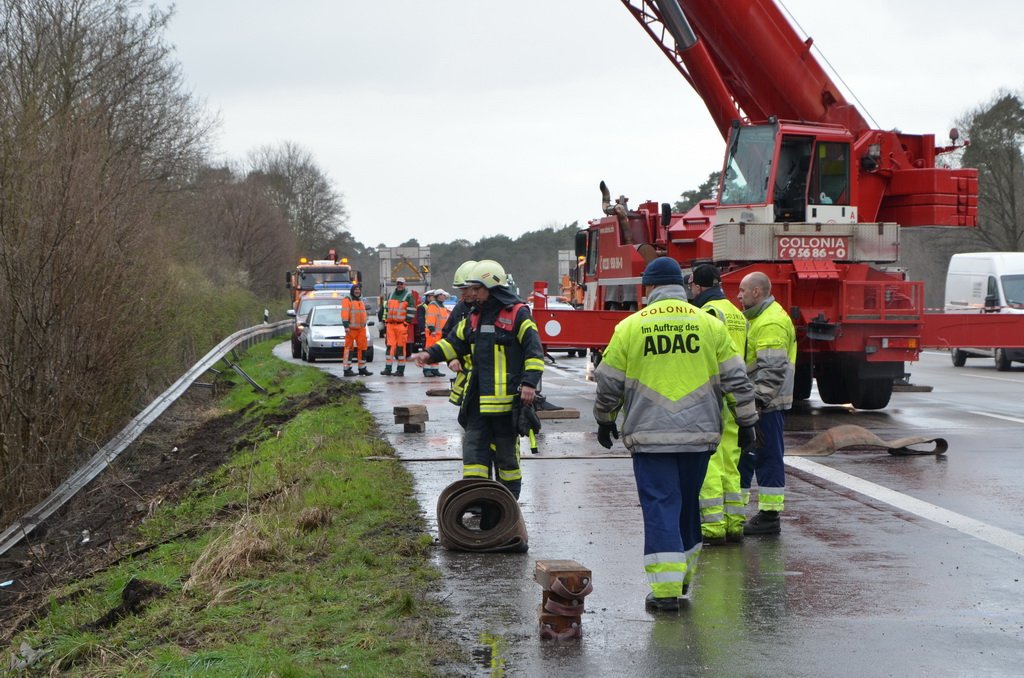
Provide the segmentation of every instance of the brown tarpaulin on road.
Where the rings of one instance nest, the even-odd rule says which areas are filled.
[[[517,501],[510,491],[498,482],[486,479],[463,478],[450,485],[440,494],[437,505],[437,517],[440,544],[451,550],[482,552],[526,552],[528,548],[528,537],[524,521]],[[489,529],[475,529],[465,524],[464,517],[473,506],[479,508],[482,515],[489,517],[495,524]]]
[[[785,454],[793,456],[828,456],[840,449],[851,447],[884,447],[891,455],[898,456],[921,455],[943,455],[949,447],[944,438],[921,436],[904,438],[884,442],[873,433],[859,426],[851,425],[842,425],[831,428],[816,436],[806,443],[796,448],[786,450]],[[911,445],[918,445],[934,443],[934,450],[919,450],[911,449]]]

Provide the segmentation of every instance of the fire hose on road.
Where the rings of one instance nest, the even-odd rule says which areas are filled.
[[[528,548],[528,537],[524,521],[517,501],[510,491],[498,482],[486,479],[464,478],[449,485],[439,496],[437,506],[437,518],[440,543],[446,548],[453,550],[479,552],[526,552]],[[478,514],[480,522],[480,529],[472,527]]]
[[[944,455],[948,448],[948,443],[944,438],[922,436],[910,437],[889,441],[884,441],[868,430],[856,425],[841,425],[829,429],[819,434],[801,446],[786,451],[786,455],[799,456],[828,456],[840,449],[851,447],[883,447],[890,454],[896,456],[925,455]],[[916,450],[910,446],[934,443],[934,450]]]

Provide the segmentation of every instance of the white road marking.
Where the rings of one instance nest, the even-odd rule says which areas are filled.
[[[1002,415],[994,414],[985,412],[977,411],[969,411],[969,413],[977,415],[982,416],[1000,419],[1024,424],[1024,419]]]
[[[1024,536],[985,523],[895,491],[802,457],[785,457],[785,464],[811,474],[913,514],[982,540],[1024,557]]]
[[[997,377],[989,376],[967,373],[963,373],[962,376],[973,378],[989,380],[1000,381],[1017,384],[1021,384],[1021,380],[1002,377]]]

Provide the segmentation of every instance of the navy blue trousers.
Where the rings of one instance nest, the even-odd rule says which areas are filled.
[[[756,426],[761,447],[755,450],[753,454],[742,454],[739,465],[742,489],[746,492],[751,488],[752,477],[757,479],[762,510],[781,510],[785,484],[784,460],[784,413],[781,409],[762,413]],[[769,502],[764,500],[771,496]]]
[[[644,520],[645,554],[672,552],[685,553],[702,543],[701,518],[699,495],[706,474],[707,466],[713,451],[701,453],[646,453],[634,454],[632,458],[635,477]]]

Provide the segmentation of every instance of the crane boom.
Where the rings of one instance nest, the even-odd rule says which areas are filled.
[[[905,363],[916,360],[922,347],[940,342],[978,342],[967,334],[972,326],[991,341],[1005,342],[1006,327],[974,317],[969,323],[924,312],[924,283],[908,280],[904,271],[889,266],[899,261],[900,229],[910,226],[977,226],[977,170],[936,166],[936,156],[950,148],[936,148],[934,135],[873,129],[842,93],[811,53],[812,39],[802,39],[773,0],[619,0],[702,99],[727,144],[716,199],[702,201],[685,214],[674,214],[650,200],[631,209],[621,197],[610,212],[610,193],[601,182],[605,217],[593,220],[577,235],[578,279],[585,310],[568,314],[535,306],[543,340],[551,345],[590,346],[598,355],[621,315],[644,306],[642,271],[653,256],[671,256],[687,269],[708,261],[720,267],[725,294],[732,296],[744,276],[756,270],[770,277],[774,297],[792,314],[798,337],[795,398],[807,399],[814,379],[824,403],[849,403],[866,410],[886,407],[895,381],[903,376]]]
[[[772,0],[620,0],[701,97],[721,133],[729,140],[730,148],[738,148],[739,127],[786,123],[789,128],[777,130],[775,156],[756,159],[762,165],[794,162],[791,171],[809,172],[809,150],[794,147],[821,138],[831,129],[831,141],[845,145],[843,162],[849,175],[833,196],[820,189],[806,198],[810,204],[819,196],[851,206],[860,222],[892,221],[903,226],[977,226],[977,171],[973,169],[936,167],[936,156],[949,148],[936,148],[934,135],[872,129],[857,109],[844,96],[811,52],[812,38],[802,39]],[[782,210],[789,221],[809,213],[807,209]],[[726,166],[719,194],[728,193]],[[800,179],[794,189],[808,187],[811,177]],[[827,160],[838,173],[838,156]],[[762,201],[766,208],[773,203],[769,192]]]

